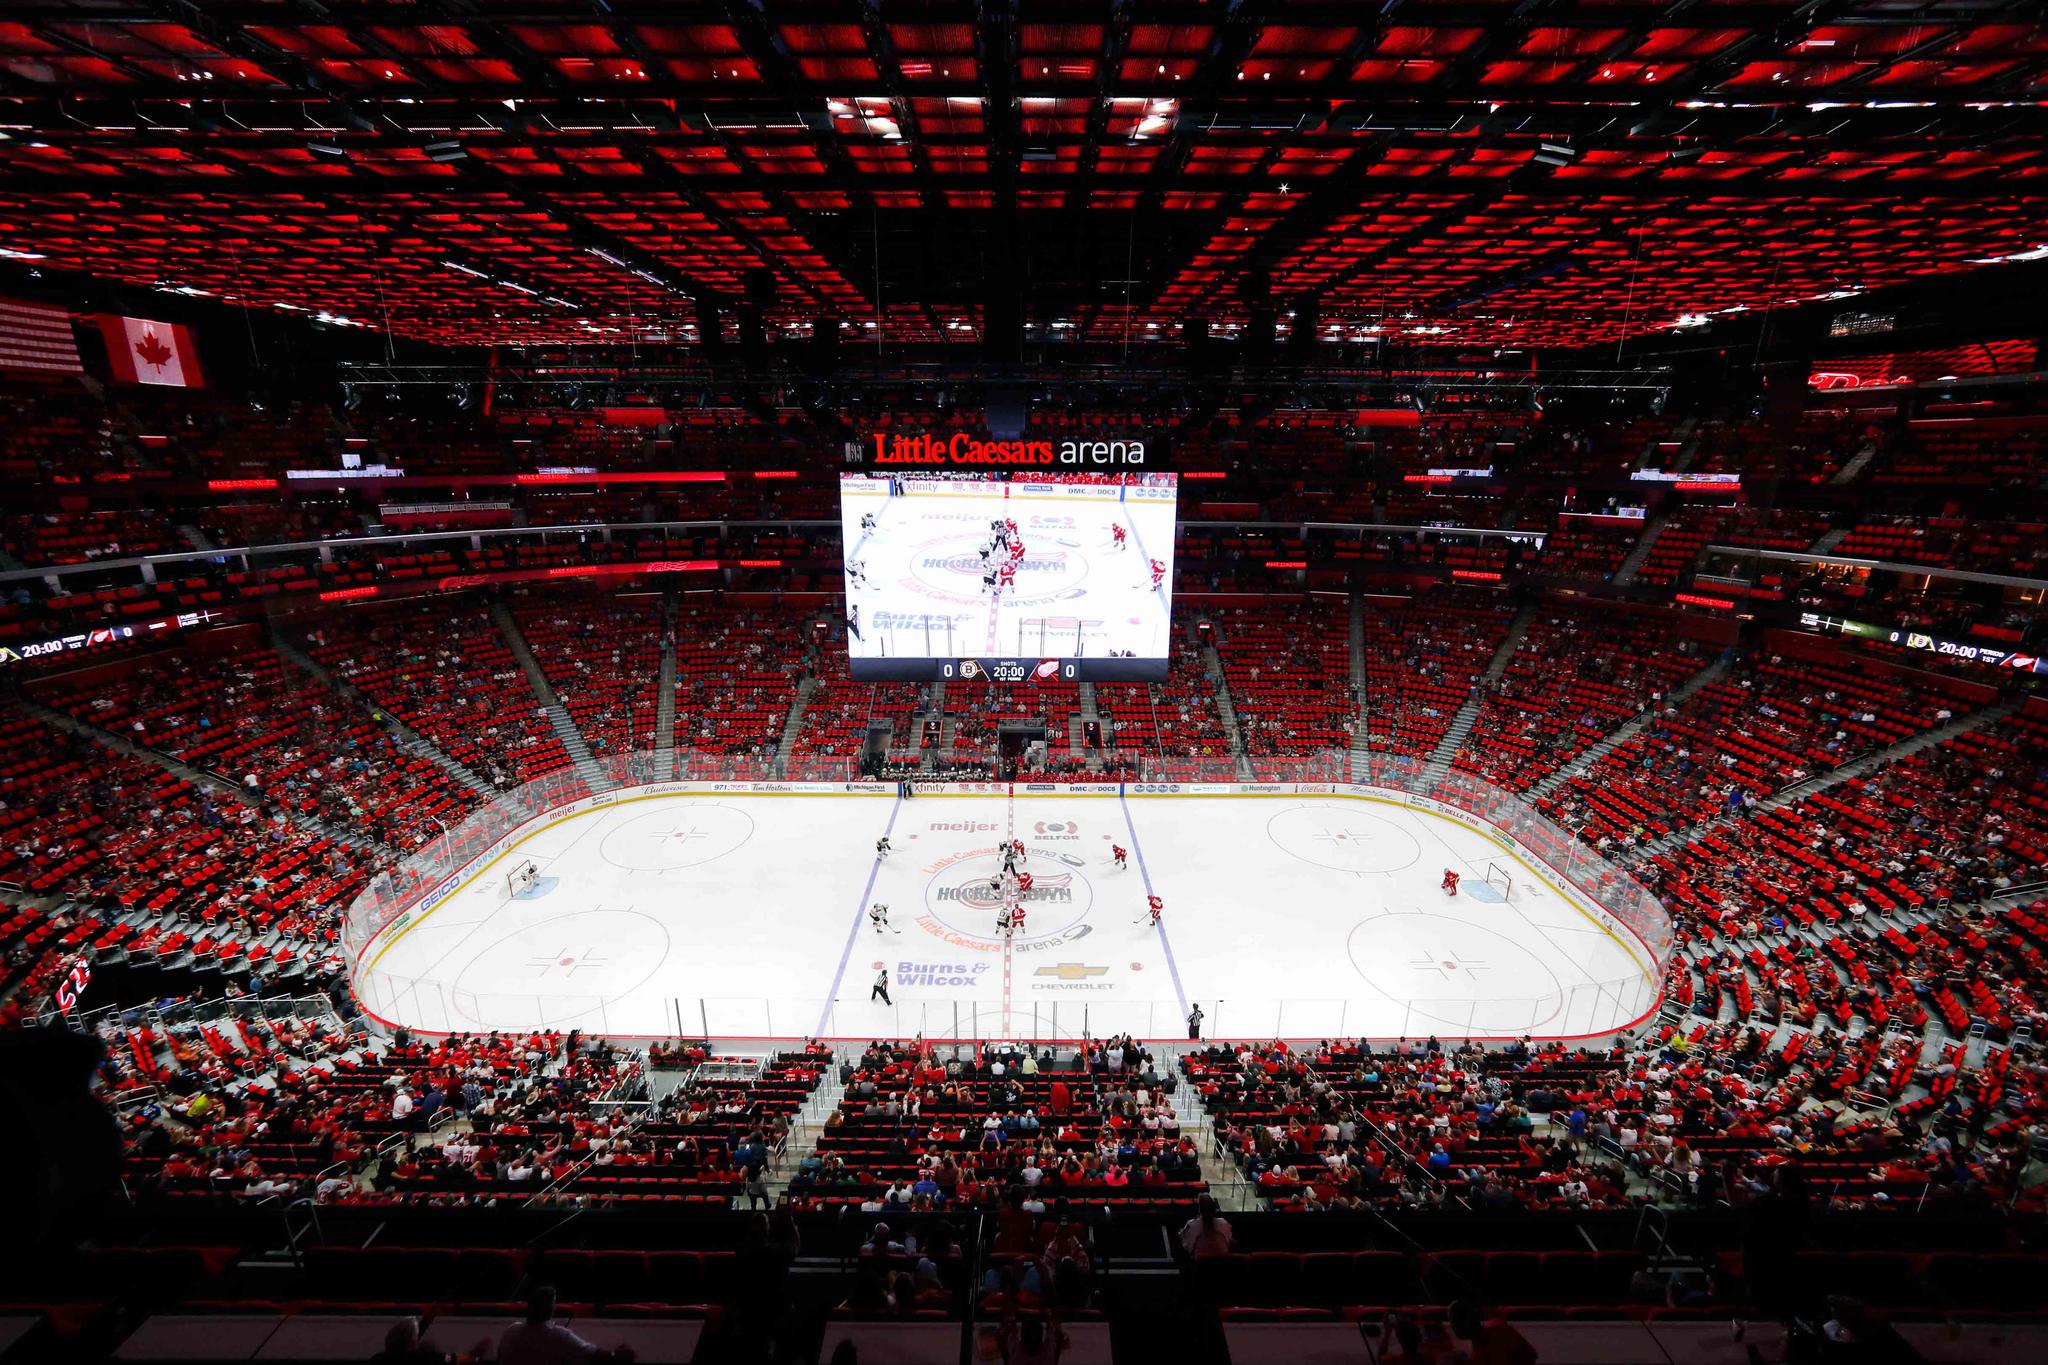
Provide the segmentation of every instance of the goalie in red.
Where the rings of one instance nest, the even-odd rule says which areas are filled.
[[[1440,886],[1449,897],[1458,895],[1461,875],[1453,869],[1445,868]]]

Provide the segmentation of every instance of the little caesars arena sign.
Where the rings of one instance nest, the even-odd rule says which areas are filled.
[[[1138,438],[998,441],[965,431],[948,433],[875,433],[848,448],[848,456],[880,466],[967,467],[1143,467],[1146,463],[1146,443]]]

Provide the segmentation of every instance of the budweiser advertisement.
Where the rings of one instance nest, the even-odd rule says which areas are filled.
[[[202,387],[204,383],[193,335],[188,326],[140,318],[101,314],[98,319],[106,344],[113,378],[118,382],[178,387]]]

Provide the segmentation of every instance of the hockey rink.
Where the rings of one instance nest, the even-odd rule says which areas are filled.
[[[568,1027],[621,1036],[830,1037],[1184,1036],[1186,1009],[1200,1003],[1208,1036],[1564,1036],[1612,1031],[1651,1010],[1658,984],[1650,953],[1634,935],[1573,903],[1494,837],[1398,801],[1339,794],[1120,794],[1114,789],[902,798],[891,788],[823,790],[690,791],[635,797],[546,820],[428,909],[404,917],[366,947],[356,975],[364,1006],[386,1021],[434,1031]],[[1006,939],[997,931],[999,844],[1014,831],[1033,877],[1023,930]],[[530,859],[539,878],[513,896],[506,874]],[[1507,873],[1508,899],[1485,879],[1490,864]],[[1458,896],[1440,888],[1445,867],[1463,875]],[[891,1001],[875,998],[873,983],[887,969]],[[890,925],[878,933],[868,912],[885,904]],[[1162,921],[1150,922],[1148,894],[1163,899]]]
[[[842,529],[847,550],[846,598],[860,628],[847,642],[854,667],[864,660],[987,657],[1100,658],[1117,651],[1157,661],[1168,655],[1176,499],[1172,488],[975,483],[910,483],[902,496],[890,496],[885,480],[850,478],[842,481]],[[1012,585],[991,587],[985,577],[1010,557],[1000,546],[989,551],[994,521],[1014,521],[1025,552],[1015,561]],[[1165,568],[1156,587],[1149,565],[1156,558]]]

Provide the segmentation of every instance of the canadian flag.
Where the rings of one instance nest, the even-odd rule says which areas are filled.
[[[183,387],[203,387],[204,383],[192,333],[186,325],[113,315],[99,315],[99,322],[107,348],[113,376],[117,382]]]

